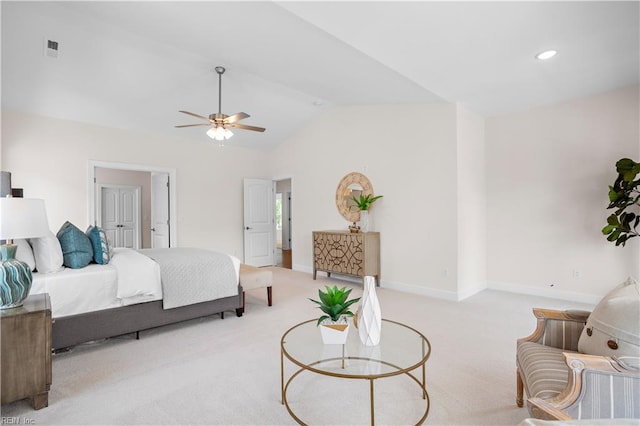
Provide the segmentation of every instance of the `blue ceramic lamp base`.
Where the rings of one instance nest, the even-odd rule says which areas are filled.
[[[32,280],[32,274],[31,270],[27,264],[14,258],[18,246],[11,244],[0,245],[0,253],[1,257],[0,268],[0,310],[14,308],[21,306],[28,295],[31,288]]]

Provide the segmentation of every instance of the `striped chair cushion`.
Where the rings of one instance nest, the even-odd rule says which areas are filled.
[[[562,355],[566,350],[546,346],[533,342],[523,342],[518,344],[517,357],[517,362],[523,378],[525,378],[525,389],[528,397],[537,397],[545,399],[551,398],[556,396],[565,389],[568,381],[568,368]]]

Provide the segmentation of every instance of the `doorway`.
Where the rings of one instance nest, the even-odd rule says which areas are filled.
[[[276,215],[276,266],[292,269],[292,236],[291,238],[292,228],[291,201],[291,178],[276,180],[276,199],[275,203]]]
[[[139,212],[140,242],[138,248],[149,248],[174,247],[177,240],[176,211],[175,201],[176,195],[176,169],[162,167],[90,160],[89,165],[89,196],[88,211],[89,223],[103,227],[102,212],[102,193],[101,186],[108,185],[140,186],[141,195]]]

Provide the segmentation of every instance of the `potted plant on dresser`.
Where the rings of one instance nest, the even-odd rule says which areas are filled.
[[[355,315],[350,310],[350,306],[358,302],[360,298],[347,300],[352,290],[345,287],[339,288],[334,285],[333,287],[325,286],[326,291],[318,290],[320,300],[308,299],[317,304],[324,314],[318,318],[317,324],[320,329],[324,344],[345,344],[348,333],[349,324],[346,318]]]
[[[357,198],[353,195],[352,200],[360,212],[360,228],[363,232],[367,232],[369,227],[369,210],[374,202],[379,199],[383,197],[382,195],[373,196],[372,194],[362,195],[362,194]]]

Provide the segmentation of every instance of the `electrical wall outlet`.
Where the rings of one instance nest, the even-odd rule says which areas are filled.
[[[44,56],[56,59],[58,56],[60,47],[59,42],[52,39],[48,37],[44,37]]]

